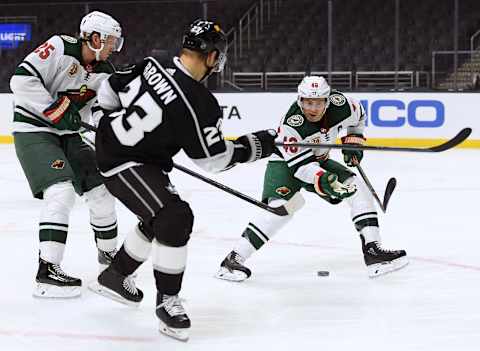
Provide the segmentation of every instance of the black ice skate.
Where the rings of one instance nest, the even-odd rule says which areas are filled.
[[[103,251],[99,249],[98,250],[98,257],[99,269],[99,273],[101,273],[110,265],[113,260],[114,257],[118,251],[115,249],[111,251]]]
[[[168,295],[157,293],[157,300],[156,314],[159,319],[159,331],[169,336],[182,341],[187,341],[189,337],[189,330],[191,323],[182,304],[183,300],[176,295]]]
[[[222,262],[219,270],[216,275],[217,278],[230,281],[239,282],[243,281],[251,276],[251,272],[250,269],[243,265],[245,258],[244,258],[234,251],[231,251],[227,256]]]
[[[116,301],[127,305],[138,306],[143,298],[143,292],[137,288],[133,279],[129,276],[127,277],[116,271],[110,266],[102,272],[98,277],[98,284],[88,286],[91,290],[101,295]]]
[[[80,296],[82,283],[80,279],[67,275],[61,268],[59,264],[55,264],[45,261],[40,258],[38,271],[36,277],[36,286],[33,293],[34,297],[49,298],[68,298]]]
[[[392,251],[383,249],[376,241],[366,244],[363,235],[360,235],[362,243],[362,249],[364,256],[365,263],[367,266],[369,277],[373,278],[402,268],[408,264],[408,261],[405,250],[394,250]]]

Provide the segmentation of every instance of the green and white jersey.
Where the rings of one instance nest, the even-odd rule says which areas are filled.
[[[361,104],[354,99],[346,96],[340,92],[333,90],[329,97],[330,103],[322,119],[318,122],[309,122],[296,102],[293,103],[287,113],[283,118],[279,127],[277,140],[284,143],[293,142],[291,143],[300,142],[330,144],[334,144],[340,133],[345,134],[356,134],[363,135],[366,117],[365,112]],[[315,174],[322,170],[318,162],[329,158],[330,148],[302,148],[285,146],[284,148],[279,148],[283,156],[283,161],[278,155],[272,154],[270,161],[279,161],[286,162],[293,175],[297,178],[307,183],[314,183]]]
[[[13,76],[10,81],[10,86],[13,93],[15,102],[13,132],[50,132],[60,135],[72,133],[76,131],[61,130],[55,129],[49,120],[43,116],[43,111],[62,95],[68,95],[78,108],[83,121],[88,122],[91,117],[91,108],[95,100],[96,94],[103,80],[107,79],[114,70],[113,66],[107,62],[95,62],[90,65],[84,65],[82,58],[82,45],[81,41],[67,35],[55,35],[29,54],[17,67]]]

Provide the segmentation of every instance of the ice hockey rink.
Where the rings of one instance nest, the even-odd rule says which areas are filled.
[[[436,154],[390,153],[370,152],[364,157],[363,165],[375,188],[382,195],[388,178],[395,176],[399,182],[386,214],[379,215],[383,242],[386,248],[407,250],[411,262],[405,269],[374,279],[368,279],[361,252],[360,241],[351,223],[347,205],[331,206],[306,193],[307,204],[289,225],[247,263],[253,272],[252,278],[244,283],[230,283],[213,278],[220,262],[229,251],[252,216],[267,213],[189,176],[173,171],[171,177],[181,195],[190,202],[195,214],[195,224],[189,247],[188,263],[182,291],[192,323],[190,341],[183,343],[159,334],[154,313],[155,295],[150,261],[140,267],[137,284],[146,294],[139,308],[127,307],[94,294],[84,287],[81,298],[68,300],[39,300],[31,296],[37,266],[39,201],[32,199],[12,145],[0,145],[0,214],[0,244],[3,276],[0,305],[0,351],[36,350],[88,351],[111,350],[230,350],[375,350],[427,351],[480,350],[480,234],[478,230],[478,200],[480,196],[478,150],[458,149]],[[96,251],[85,205],[79,197],[73,212],[63,267],[67,272],[81,277],[85,284],[95,279],[97,272]],[[213,178],[254,197],[260,195],[265,162],[240,166]],[[119,204],[119,226],[122,238],[135,222],[135,217]],[[198,172],[191,162],[180,156],[176,161]],[[329,277],[317,277],[318,270],[330,271]],[[339,159],[341,154],[334,150],[331,157]]]

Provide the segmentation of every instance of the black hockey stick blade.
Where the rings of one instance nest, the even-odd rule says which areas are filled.
[[[446,142],[442,144],[428,148],[433,152],[441,152],[455,147],[456,146],[461,143],[469,137],[473,129],[469,128],[464,128],[454,137]]]
[[[430,153],[443,152],[456,146],[468,138],[472,131],[472,128],[463,128],[456,136],[441,144],[434,146],[425,148],[407,147],[370,146],[366,145],[338,144],[312,143],[290,143],[276,142],[275,145],[282,147],[291,147],[314,148],[342,149],[347,150],[364,150],[377,151],[400,152],[417,152]]]
[[[286,203],[284,205],[276,207],[272,207],[262,202],[261,202],[223,184],[217,182],[213,180],[182,166],[175,163],[174,162],[173,167],[183,172],[203,181],[228,193],[252,204],[263,209],[272,213],[279,216],[286,216],[293,213],[299,209],[304,205],[305,201],[302,195],[298,192]]]
[[[387,183],[387,184],[384,195],[383,203],[383,207],[384,211],[386,211],[389,201],[396,187],[397,183],[396,179],[391,177]]]

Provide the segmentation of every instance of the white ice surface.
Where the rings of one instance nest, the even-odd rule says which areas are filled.
[[[98,296],[84,288],[82,298],[59,301],[34,299],[31,294],[37,267],[39,201],[32,198],[12,145],[0,145],[0,246],[3,277],[0,292],[0,351],[37,350],[85,351],[212,350],[376,350],[429,351],[480,350],[480,233],[478,229],[480,188],[479,181],[479,150],[454,150],[435,155],[369,152],[362,165],[381,196],[388,178],[394,175],[399,182],[386,215],[380,215],[382,237],[385,248],[407,250],[411,263],[405,269],[373,280],[368,278],[362,258],[359,239],[351,223],[347,205],[331,206],[306,193],[307,204],[291,223],[247,263],[253,271],[252,279],[240,284],[216,280],[213,276],[220,262],[229,251],[247,223],[255,215],[267,213],[195,179],[175,171],[170,176],[183,197],[190,202],[195,214],[195,226],[189,245],[188,264],[181,295],[186,298],[192,324],[190,342],[182,343],[158,334],[154,306],[154,285],[150,261],[140,268],[137,284],[146,294],[139,309],[129,308]],[[63,267],[66,271],[88,282],[97,277],[96,251],[85,205],[79,198],[73,211]],[[214,178],[254,197],[260,195],[265,162],[237,167]],[[135,223],[135,218],[123,206],[117,205],[122,238]],[[178,162],[197,171],[190,161],[179,156]],[[317,277],[317,270],[330,270],[330,277]]]

